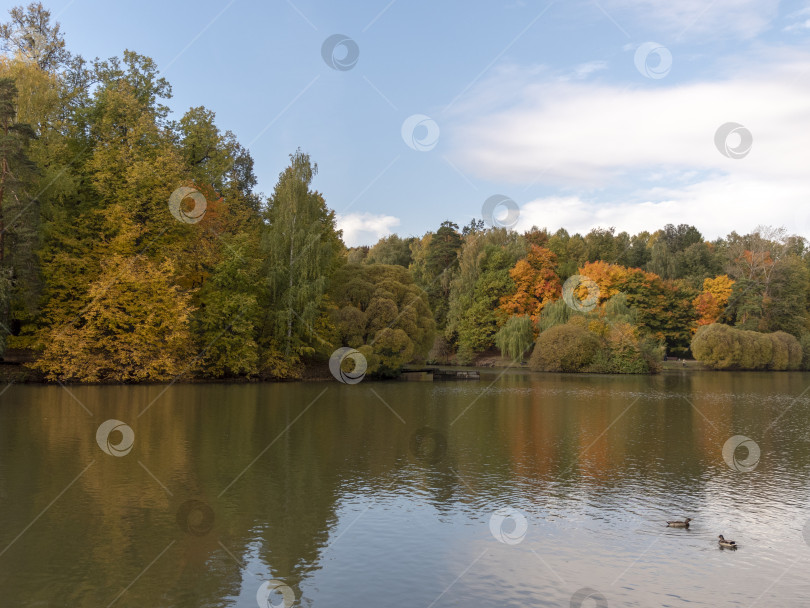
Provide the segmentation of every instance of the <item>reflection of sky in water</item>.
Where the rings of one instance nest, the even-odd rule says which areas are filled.
[[[428,605],[511,606],[567,606],[571,595],[582,587],[592,587],[605,595],[611,605],[746,605],[779,578],[777,597],[808,597],[810,580],[798,560],[810,553],[800,534],[807,512],[803,505],[761,495],[751,500],[730,494],[726,479],[707,479],[700,497],[667,495],[666,488],[639,483],[632,491],[603,488],[570,488],[564,497],[550,498],[539,488],[535,488],[537,502],[525,493],[506,488],[503,496],[458,495],[452,509],[436,510],[429,494],[408,481],[373,496],[352,495],[341,502],[327,544],[301,584],[305,605],[356,606],[373,605],[411,606],[415,595]],[[529,525],[524,540],[513,545],[498,542],[489,529],[491,512],[503,506],[517,507],[525,514]],[[666,528],[665,519],[685,517],[684,512],[694,519],[689,530]],[[716,544],[719,531],[742,546],[738,552],[721,551]],[[250,577],[238,605],[250,606],[258,580]],[[256,573],[264,570],[253,554],[247,567]],[[717,592],[724,596],[722,604],[717,603]]]

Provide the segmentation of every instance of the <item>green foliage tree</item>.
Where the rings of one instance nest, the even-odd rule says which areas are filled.
[[[577,273],[577,269],[581,267],[587,260],[587,247],[585,241],[582,236],[578,234],[570,235],[566,230],[561,228],[549,238],[547,247],[557,256],[558,262],[557,271],[562,281]]]
[[[328,209],[321,194],[310,189],[311,181],[317,173],[317,165],[311,162],[309,155],[299,150],[290,155],[291,163],[280,175],[264,217],[267,225],[262,234],[262,254],[265,261],[263,272],[266,284],[266,295],[261,304],[265,312],[259,345],[272,358],[279,352],[292,364],[298,363],[301,356],[314,354],[313,339],[313,327],[326,308],[325,296],[330,277],[340,265],[343,246],[340,238],[341,234],[335,227],[335,213]]]
[[[36,201],[30,199],[29,188],[36,166],[28,157],[29,142],[35,136],[31,127],[16,120],[17,87],[11,78],[0,78],[0,274],[4,274],[5,294],[0,311],[0,332],[4,337],[11,331],[9,326],[14,324],[12,308],[25,308],[36,296],[32,289],[37,277],[37,262],[34,254],[39,234],[39,209]]]
[[[514,284],[509,272],[518,259],[526,255],[526,238],[500,227],[468,235],[458,258],[459,267],[451,285],[445,338],[457,346],[457,356],[459,363],[466,364],[471,363],[475,355],[494,346],[494,337],[500,326],[508,316],[498,309],[501,298],[514,291]]]
[[[215,377],[254,376],[258,374],[260,355],[256,339],[262,315],[259,305],[260,293],[259,288],[260,264],[258,260],[257,241],[252,234],[244,233],[231,237],[226,237],[224,257],[214,269],[210,278],[202,287],[199,294],[200,307],[194,317],[192,326],[196,340],[196,350],[200,353],[198,369],[202,375]]]
[[[586,259],[590,262],[601,260],[616,261],[622,252],[619,244],[614,234],[615,229],[612,227],[607,229],[599,228],[592,229],[584,238]]]
[[[810,333],[803,333],[800,337],[799,341],[802,352],[802,357],[800,367],[800,369],[805,370],[810,370]]]
[[[415,277],[420,286],[427,292],[431,308],[438,328],[444,328],[448,312],[451,282],[458,265],[458,255],[462,245],[462,238],[458,231],[458,226],[450,221],[444,221],[436,232],[431,234],[421,242],[414,242],[413,261],[412,266],[416,266],[415,271]]]
[[[367,359],[369,373],[384,377],[398,375],[402,367],[412,361],[424,361],[433,344],[435,325],[429,306],[427,295],[413,280],[409,272],[401,266],[376,264],[372,265],[347,264],[335,274],[329,294],[334,307],[330,316],[337,346],[348,346],[358,349]]]
[[[765,327],[770,331],[784,331],[797,337],[810,328],[810,319],[808,315],[808,305],[810,293],[810,272],[805,264],[795,255],[787,255],[784,260],[774,271],[770,287],[770,294],[763,302],[763,314]]]
[[[414,239],[402,239],[397,234],[393,234],[379,240],[374,246],[369,249],[365,259],[366,263],[373,264],[399,265],[408,268],[412,261],[412,256],[410,244]]]
[[[571,317],[582,313],[574,310],[561,298],[545,306],[537,323],[539,332],[543,332],[552,327],[567,323]]]

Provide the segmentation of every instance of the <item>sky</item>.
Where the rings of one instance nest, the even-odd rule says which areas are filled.
[[[708,239],[754,230],[757,225],[785,226],[789,232],[810,237],[810,0],[655,0],[479,1],[373,0],[345,3],[310,0],[199,0],[192,2],[53,0],[43,2],[61,25],[69,50],[86,58],[120,56],[126,48],[153,58],[173,87],[172,110],[177,119],[190,107],[203,106],[215,112],[220,130],[231,130],[254,157],[259,190],[269,195],[290,154],[300,147],[319,167],[312,186],[323,194],[349,246],[371,245],[384,235],[419,236],[450,219],[462,227],[474,218],[524,231],[535,226],[583,233],[596,226],[634,233],[680,223],[694,224]]]

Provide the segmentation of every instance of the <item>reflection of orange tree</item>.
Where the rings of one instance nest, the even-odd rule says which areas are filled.
[[[626,395],[609,391],[602,391],[595,403],[599,405],[592,408],[579,407],[575,410],[576,420],[572,425],[579,429],[577,451],[577,469],[591,479],[602,479],[617,475],[617,471],[623,463],[627,439],[632,436],[632,421],[637,412],[630,411],[622,415],[629,405]]]

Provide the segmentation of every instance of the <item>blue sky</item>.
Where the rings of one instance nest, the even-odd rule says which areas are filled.
[[[347,245],[372,244],[383,234],[420,235],[449,218],[461,225],[481,216],[485,199],[497,194],[512,198],[520,209],[516,230],[536,225],[584,232],[597,225],[635,232],[681,222],[694,223],[708,239],[770,223],[810,237],[810,174],[807,163],[810,126],[810,1],[762,0],[615,0],[443,2],[388,0],[342,3],[308,0],[160,2],[144,0],[109,3],[59,0],[45,3],[62,26],[69,49],[88,58],[119,55],[127,48],[152,57],[174,88],[171,107],[179,117],[188,107],[202,105],[216,112],[219,128],[232,130],[254,156],[260,189],[269,194],[290,153],[300,146],[320,165],[314,185],[338,214]],[[321,56],[324,40],[341,33],[355,42],[360,54],[351,70],[333,70]],[[728,137],[715,144],[718,128],[736,122]],[[346,48],[338,46],[333,57],[343,60]],[[750,133],[750,149],[741,138]]]

